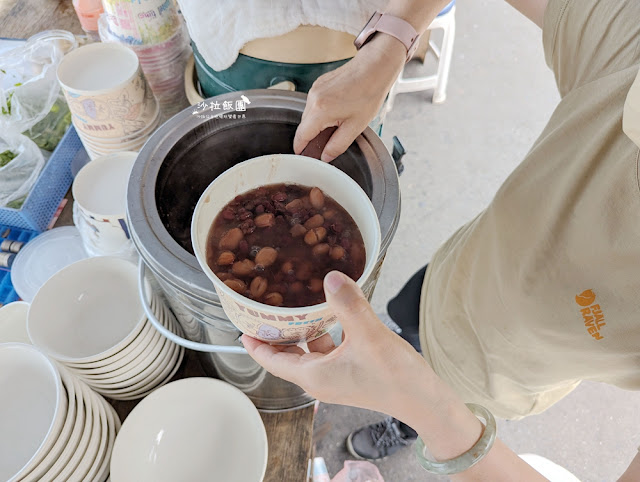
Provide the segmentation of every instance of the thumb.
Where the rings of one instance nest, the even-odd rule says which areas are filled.
[[[349,336],[357,333],[359,338],[366,335],[367,339],[371,333],[372,325],[382,324],[378,319],[371,306],[358,286],[350,277],[338,271],[332,271],[325,276],[324,281],[324,286],[327,302],[342,325],[345,333]]]

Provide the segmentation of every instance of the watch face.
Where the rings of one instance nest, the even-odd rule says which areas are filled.
[[[362,47],[375,31],[374,27],[377,22],[382,15],[381,13],[376,11],[373,14],[365,25],[362,30],[356,38],[354,42],[355,48],[359,49]]]

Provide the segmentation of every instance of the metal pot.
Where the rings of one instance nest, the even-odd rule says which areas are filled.
[[[193,210],[202,192],[217,176],[237,163],[261,155],[277,153],[292,153],[293,138],[305,105],[306,96],[300,93],[268,90],[248,90],[223,95],[208,100],[222,103],[229,100],[234,103],[244,94],[250,101],[244,118],[212,118],[215,111],[194,114],[193,107],[180,112],[157,130],[142,149],[133,168],[128,189],[128,218],[132,238],[141,258],[141,271],[149,269],[176,316],[187,340],[165,330],[164,334],[185,347],[202,351],[201,362],[207,374],[221,378],[243,390],[260,409],[277,411],[301,407],[313,402],[312,398],[295,385],[270,375],[247,355],[238,339],[241,334],[227,318],[211,283],[200,268],[191,248],[190,229]],[[376,269],[363,289],[371,297],[387,249],[395,233],[400,213],[400,195],[396,167],[389,153],[378,136],[369,127],[334,164],[353,178],[370,197],[378,215],[382,234],[382,245]]]

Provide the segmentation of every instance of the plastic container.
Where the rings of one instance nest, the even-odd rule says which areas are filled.
[[[11,272],[11,281],[17,294],[25,301],[31,302],[42,285],[52,276],[62,269],[75,262],[89,257],[83,246],[81,237],[77,228],[73,226],[64,226],[44,232],[24,247],[15,259]]]
[[[263,341],[280,344],[292,344],[317,339],[336,323],[337,319],[326,302],[308,307],[293,308],[269,306],[244,297],[228,287],[218,278],[207,264],[206,247],[209,231],[214,220],[226,204],[237,196],[255,188],[269,184],[290,183],[317,187],[337,202],[350,214],[360,230],[365,245],[366,259],[364,270],[357,282],[361,288],[368,281],[376,265],[381,244],[380,227],[375,209],[365,192],[353,179],[332,165],[303,156],[280,154],[274,154],[255,158],[236,165],[219,176],[205,189],[194,210],[191,232],[194,253],[203,271],[213,283],[223,308],[232,323],[242,332]]]
[[[100,16],[103,12],[102,0],[73,0],[73,5],[83,30],[95,41],[99,41],[98,22]]]
[[[0,224],[40,232],[46,229],[70,186],[73,179],[71,165],[82,165],[87,162],[88,157],[74,128],[71,126],[43,169],[37,181],[20,209],[0,208]]]

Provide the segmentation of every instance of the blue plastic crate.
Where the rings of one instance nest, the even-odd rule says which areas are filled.
[[[25,201],[21,209],[13,209],[4,207],[0,208],[0,225],[6,225],[40,232],[46,229],[54,215],[60,203],[66,194],[72,182],[73,178],[71,165],[84,165],[88,160],[88,156],[73,126],[71,126],[66,133],[45,165],[37,181]]]
[[[10,270],[6,268],[0,268],[0,306],[19,300],[19,296],[14,289],[11,281]],[[0,236],[13,241],[21,241],[26,243],[38,235],[38,232],[31,230],[26,230],[18,228],[12,226],[0,225]],[[8,232],[8,235],[4,235]]]

